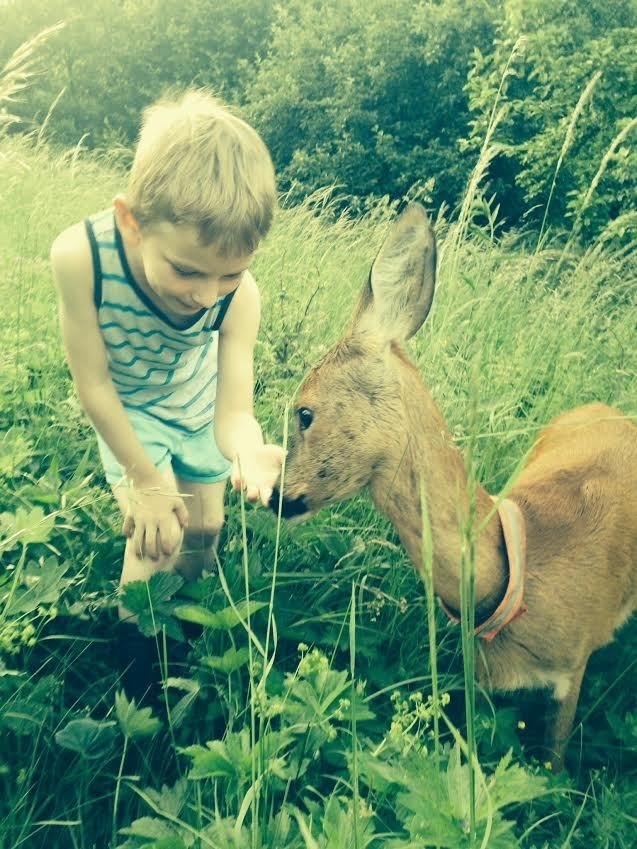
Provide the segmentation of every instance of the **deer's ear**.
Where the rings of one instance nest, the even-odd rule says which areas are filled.
[[[354,316],[352,327],[353,331],[371,331],[388,341],[404,342],[416,333],[427,317],[433,300],[436,268],[436,244],[434,232],[427,214],[422,206],[414,203],[409,205],[394,222],[372,267],[369,278]]]

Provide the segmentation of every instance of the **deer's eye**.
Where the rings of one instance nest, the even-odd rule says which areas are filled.
[[[303,431],[308,429],[311,425],[313,421],[313,411],[307,408],[301,408],[297,411],[297,415],[300,429]]]

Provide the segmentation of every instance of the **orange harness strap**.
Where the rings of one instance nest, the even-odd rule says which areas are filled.
[[[528,611],[523,599],[526,561],[526,536],[524,518],[516,503],[508,499],[504,499],[497,508],[503,531],[509,569],[509,582],[504,596],[495,611],[482,623],[475,628],[474,634],[489,642],[507,625],[519,616]],[[439,599],[440,605],[452,621],[459,623],[460,619]]]

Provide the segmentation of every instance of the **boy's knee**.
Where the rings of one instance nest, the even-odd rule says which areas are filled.
[[[127,545],[125,568],[122,577],[122,582],[127,582],[133,580],[147,580],[151,578],[154,573],[165,571],[169,571],[173,569],[180,555],[180,552],[183,546],[183,536],[179,543],[169,555],[160,550],[153,559],[145,554],[141,556],[137,553],[133,551],[129,551],[129,546]]]
[[[184,539],[180,559],[177,568],[184,578],[189,581],[198,579],[204,570],[214,570],[217,544],[219,536],[223,523],[223,519],[212,522],[208,522],[201,528],[189,528],[184,533]]]
[[[204,551],[211,549],[215,546],[224,523],[224,518],[223,514],[212,514],[203,518],[198,527],[187,528],[184,532],[183,549],[188,550],[198,549]]]

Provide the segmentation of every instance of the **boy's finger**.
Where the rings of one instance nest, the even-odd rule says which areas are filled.
[[[165,529],[162,531],[158,531],[159,545],[161,552],[166,556],[173,554],[178,544],[181,535],[180,532],[180,525],[175,529]]]
[[[144,549],[146,557],[152,560],[157,560],[159,556],[158,545],[159,530],[156,525],[151,525],[146,531],[144,541]]]
[[[231,475],[231,483],[234,491],[240,491],[242,483],[239,461],[238,457],[233,460]]]
[[[183,537],[183,528],[176,516],[171,516],[170,522],[168,526],[168,531],[166,541],[166,546],[162,548],[165,554],[172,554],[180,548]]]
[[[135,523],[131,514],[127,514],[124,519],[122,527],[122,532],[125,537],[129,538],[133,535],[135,528]]]
[[[139,525],[135,523],[131,537],[133,550],[136,556],[140,559],[144,557],[144,537],[143,528]]]
[[[189,514],[187,509],[183,501],[181,501],[175,506],[174,512],[181,528],[184,528],[188,526],[189,518]]]
[[[259,500],[259,487],[256,485],[250,485],[246,484],[245,489],[245,495],[247,500],[252,503]]]

